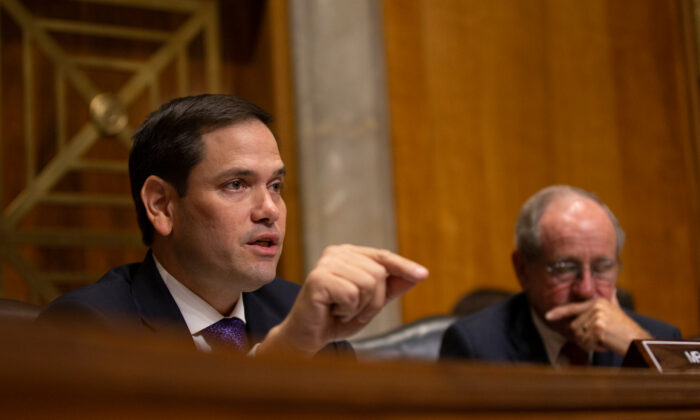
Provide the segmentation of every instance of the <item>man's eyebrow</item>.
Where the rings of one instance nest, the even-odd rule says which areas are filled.
[[[572,255],[563,255],[553,259],[552,263],[553,262],[580,262],[578,258]]]
[[[220,177],[224,178],[231,177],[248,177],[255,176],[258,174],[254,171],[249,169],[243,168],[232,168],[221,173]],[[282,166],[282,167],[276,170],[273,174],[273,176],[286,176],[286,167]]]

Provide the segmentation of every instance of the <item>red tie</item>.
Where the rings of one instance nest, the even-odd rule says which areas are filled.
[[[576,344],[572,342],[566,342],[564,346],[562,347],[561,354],[567,357],[571,365],[582,366],[588,365],[588,352]]]

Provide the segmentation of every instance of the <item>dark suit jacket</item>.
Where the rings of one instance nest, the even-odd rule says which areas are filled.
[[[441,359],[454,359],[458,358],[475,359],[496,362],[515,362],[549,364],[549,362],[543,342],[533,322],[525,294],[520,292],[497,304],[455,322],[444,334],[440,354]],[[681,339],[680,330],[668,324],[630,311],[625,311],[631,318],[657,339]],[[593,364],[600,366],[621,366],[623,357],[611,351],[609,352],[594,352]]]
[[[50,303],[38,318],[41,323],[70,322],[94,326],[102,329],[121,328],[144,328],[156,334],[168,333],[192,341],[190,333],[179,309],[162,279],[155,265],[150,250],[143,262],[116,267],[104,275],[98,282],[65,294]],[[246,319],[246,327],[250,343],[254,344],[264,338],[271,328],[280,323],[288,314],[300,289],[298,285],[276,277],[272,282],[253,292],[244,292],[243,297]],[[339,343],[338,350],[347,350],[348,343]]]

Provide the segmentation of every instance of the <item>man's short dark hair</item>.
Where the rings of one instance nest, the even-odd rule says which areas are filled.
[[[171,184],[181,197],[186,194],[189,174],[194,166],[202,160],[204,148],[200,138],[206,133],[238,123],[254,120],[258,120],[267,125],[271,124],[272,116],[261,108],[239,97],[217,94],[202,95],[177,98],[163,105],[149,116],[133,135],[133,143],[129,158],[129,172],[132,196],[136,210],[138,223],[142,233],[142,240],[148,247],[153,243],[154,229],[148,217],[140,195],[141,188],[148,176],[155,175]]]

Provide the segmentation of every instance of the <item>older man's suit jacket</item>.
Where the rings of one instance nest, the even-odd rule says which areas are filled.
[[[494,362],[512,362],[550,364],[543,342],[533,322],[526,296],[522,291],[497,304],[455,322],[444,334],[440,354],[441,359],[476,359]],[[681,339],[680,331],[675,327],[660,321],[628,311],[626,314],[657,339]],[[609,352],[594,352],[593,364],[600,366],[621,366],[623,357],[611,351]]]
[[[148,330],[156,334],[167,334],[192,341],[191,336],[181,312],[158,272],[150,251],[143,262],[116,267],[103,276],[98,282],[63,295],[52,302],[40,315],[39,323],[70,322],[93,326],[101,329],[122,328],[139,328]],[[290,311],[300,287],[295,284],[276,277],[272,282],[253,292],[244,292],[243,297],[246,319],[246,327],[250,343],[254,344],[264,338],[268,331],[283,320]],[[346,350],[349,345],[344,342],[339,349]]]

